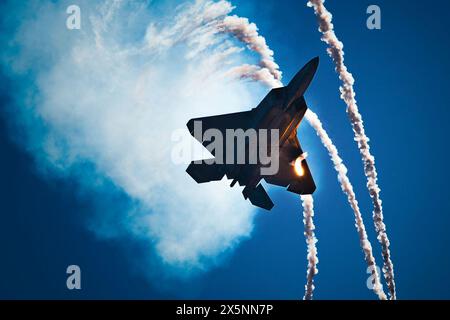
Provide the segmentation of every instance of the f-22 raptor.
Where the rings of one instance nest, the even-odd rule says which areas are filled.
[[[245,131],[249,129],[259,130],[263,129],[270,130],[277,129],[279,133],[277,138],[278,158],[278,170],[275,174],[263,176],[260,169],[264,166],[259,160],[255,163],[224,163],[219,161],[215,163],[210,163],[194,161],[190,164],[186,171],[197,183],[204,183],[212,181],[221,181],[225,174],[228,179],[232,179],[231,188],[237,182],[241,186],[245,186],[243,193],[245,199],[249,199],[253,205],[270,211],[274,205],[261,183],[262,178],[269,184],[286,187],[288,191],[301,195],[313,194],[316,188],[311,172],[305,159],[306,155],[301,148],[297,135],[297,129],[307,110],[304,94],[311,82],[318,68],[320,58],[316,57],[306,64],[295,76],[287,86],[279,88],[272,89],[260,103],[257,107],[249,111],[192,119],[187,124],[190,133],[206,148],[216,157],[218,152],[209,148],[211,141],[202,135],[209,129],[216,129],[226,136],[226,131],[230,129],[241,129]],[[201,134],[195,133],[196,123],[201,125]],[[245,142],[247,151],[258,146],[252,146]],[[225,147],[222,154],[225,158]]]

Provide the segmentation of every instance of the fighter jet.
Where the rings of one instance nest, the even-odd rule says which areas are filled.
[[[211,146],[213,141],[203,134],[210,129],[216,129],[226,137],[226,133],[229,129],[245,131],[249,129],[259,130],[264,129],[268,131],[275,129],[279,131],[277,144],[278,158],[278,170],[275,174],[267,175],[261,175],[261,168],[267,166],[259,159],[254,163],[237,163],[235,154],[229,158],[233,161],[200,161],[192,161],[186,171],[197,183],[204,183],[212,181],[220,181],[226,175],[228,179],[232,179],[231,188],[237,183],[241,186],[245,186],[243,193],[245,199],[249,199],[253,205],[270,211],[274,205],[261,183],[262,179],[271,184],[287,188],[288,191],[301,195],[312,194],[316,188],[311,172],[305,159],[307,155],[301,148],[297,135],[297,129],[307,109],[304,94],[313,79],[319,64],[319,58],[317,57],[306,64],[285,87],[272,89],[260,103],[257,107],[249,111],[207,117],[191,119],[187,124],[189,131],[215,158],[220,153]],[[246,139],[244,148],[247,153],[260,147],[259,145],[252,145]],[[226,159],[226,150],[225,146],[221,152],[222,159]],[[232,150],[237,151],[238,146]],[[196,132],[200,127],[200,133]],[[270,143],[274,142],[269,139]]]

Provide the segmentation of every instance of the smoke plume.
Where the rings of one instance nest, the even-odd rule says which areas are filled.
[[[261,58],[258,66],[254,65],[246,65],[232,69],[230,73],[235,75],[239,78],[243,79],[247,78],[256,81],[261,81],[267,85],[273,87],[278,87],[282,86],[281,80],[282,74],[274,60],[274,53],[267,44],[265,38],[259,35],[257,26],[253,23],[250,23],[248,19],[234,15],[232,16],[226,16],[219,27],[222,31],[230,34],[234,36],[251,50],[259,54]]]
[[[303,209],[304,234],[306,239],[307,247],[307,258],[308,262],[307,273],[307,282],[305,286],[305,291],[304,300],[312,300],[313,296],[314,287],[314,277],[318,272],[317,265],[319,261],[317,255],[317,249],[316,244],[318,240],[315,235],[315,226],[313,221],[314,213],[314,208],[313,197],[310,195],[302,195],[301,197]]]
[[[96,235],[109,238],[126,236],[139,241],[150,251],[146,257],[155,252],[165,267],[176,268],[175,275],[205,269],[215,264],[217,259],[234,248],[252,233],[254,212],[252,205],[243,200],[239,188],[230,189],[226,180],[208,185],[198,185],[185,173],[186,163],[177,164],[172,161],[172,153],[178,141],[173,141],[173,133],[181,130],[190,145],[192,138],[184,127],[188,119],[211,114],[229,113],[257,103],[254,92],[243,81],[231,81],[226,76],[233,68],[253,63],[254,58],[228,34],[223,32],[224,19],[234,9],[228,1],[211,1],[203,0],[183,2],[177,9],[160,7],[174,16],[155,15],[154,4],[135,1],[79,1],[83,22],[81,30],[65,29],[66,9],[64,2],[36,1],[26,6],[13,1],[2,3],[2,8],[14,18],[2,20],[2,26],[9,29],[1,35],[0,69],[14,85],[9,120],[18,124],[13,136],[24,135],[23,147],[33,155],[42,171],[49,176],[75,179],[88,194],[93,189],[98,195],[95,200],[102,209],[94,212],[89,224]],[[110,193],[120,194],[120,203],[106,203]]]
[[[382,288],[379,275],[377,271],[375,259],[373,255],[371,243],[368,239],[366,230],[353,187],[347,175],[347,170],[339,154],[337,149],[328,135],[317,115],[309,108],[305,114],[305,118],[308,122],[315,130],[318,136],[327,150],[336,170],[338,174],[338,179],[340,183],[342,190],[346,195],[349,203],[355,215],[355,224],[359,237],[361,246],[363,250],[366,262],[371,272],[375,283],[373,289],[380,299],[385,300],[386,296]]]
[[[252,81],[260,82],[267,86],[267,87],[274,88],[282,86],[281,82],[274,77],[267,68],[262,68],[256,65],[245,64],[245,65],[238,66],[231,69],[227,74],[229,76],[244,80],[248,79]]]
[[[344,57],[343,44],[336,36],[332,22],[332,14],[325,8],[323,0],[310,0],[307,5],[313,8],[319,23],[319,30],[322,34],[322,39],[328,46],[327,52],[334,62],[342,84],[340,88],[341,93],[341,97],[345,102],[347,106],[347,113],[351,123],[364,165],[364,169],[367,180],[367,186],[374,206],[373,217],[378,238],[382,248],[382,255],[384,263],[383,270],[391,299],[396,299],[396,294],[394,276],[394,269],[389,248],[390,244],[386,231],[386,227],[383,221],[383,215],[382,202],[380,198],[380,189],[377,183],[377,173],[375,165],[375,157],[370,153],[369,139],[365,133],[362,117],[358,109],[353,85],[355,81],[352,75],[348,70],[344,63]]]

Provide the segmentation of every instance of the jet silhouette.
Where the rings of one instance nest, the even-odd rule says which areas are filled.
[[[221,180],[226,175],[228,179],[232,179],[231,188],[237,183],[241,186],[245,186],[243,193],[245,199],[249,199],[253,205],[270,211],[275,206],[261,184],[262,178],[269,184],[286,187],[288,191],[301,195],[312,194],[316,188],[309,168],[305,159],[307,154],[303,152],[297,137],[297,129],[307,109],[306,103],[303,95],[309,86],[318,68],[320,58],[316,57],[306,64],[295,76],[287,86],[271,90],[255,109],[248,111],[200,118],[192,119],[186,124],[192,135],[220,161],[193,161],[185,171],[198,183],[203,183]],[[225,138],[229,129],[245,131],[253,128],[257,132],[266,129],[269,143],[275,142],[278,149],[278,169],[275,174],[263,175],[261,169],[268,166],[261,159],[257,159],[256,163],[250,163],[249,158],[250,150],[260,150],[261,139],[255,145],[248,141],[239,141],[243,145],[232,146],[233,153],[230,157],[230,150],[225,147],[221,150],[213,149],[211,139],[205,138],[204,133],[210,129],[216,129]],[[245,163],[239,162],[236,156],[238,147],[242,147],[245,152]],[[272,141],[269,132],[274,129],[278,130],[278,141]],[[271,150],[266,150],[268,155],[272,155]],[[220,152],[222,160],[217,158]],[[196,128],[200,128],[200,132],[196,132]],[[225,145],[231,142],[226,140]],[[234,137],[232,143],[236,142]],[[233,161],[223,161],[227,159]]]

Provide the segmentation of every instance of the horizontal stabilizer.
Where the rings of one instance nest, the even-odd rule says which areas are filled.
[[[215,164],[199,163],[191,162],[186,171],[197,183],[204,183],[212,181],[221,181],[225,174],[225,165]]]
[[[252,204],[259,207],[267,210],[271,210],[272,209],[274,205],[272,201],[261,184],[260,184],[255,188],[245,187],[243,191],[244,198],[250,200]]]

